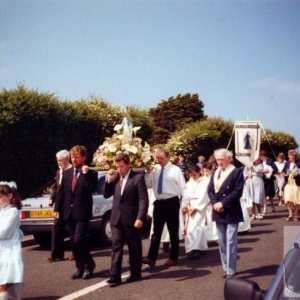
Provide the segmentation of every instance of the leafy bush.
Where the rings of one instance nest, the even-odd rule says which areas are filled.
[[[55,153],[62,149],[69,149],[76,144],[84,144],[88,150],[90,163],[97,148],[103,142],[105,137],[112,135],[114,126],[121,120],[120,108],[113,106],[101,99],[91,98],[85,101],[62,102],[52,94],[29,90],[23,86],[19,86],[14,90],[2,90],[0,94],[0,145],[1,149],[0,158],[0,180],[13,180],[17,182],[22,197],[26,197],[35,191],[53,178],[57,167]],[[133,121],[142,123],[140,134],[148,139],[151,134],[151,127],[145,112],[131,107]]]
[[[234,151],[234,135],[233,135],[234,122],[230,121],[226,121],[220,117],[218,118],[209,118],[205,120],[186,125],[184,128],[173,133],[167,143],[167,147],[173,155],[183,155],[190,164],[196,163],[198,155],[204,155],[208,159],[213,153],[215,149],[227,147],[230,140],[229,150]],[[267,150],[272,158],[272,152],[275,156],[274,159],[279,152],[287,153],[288,150],[298,147],[294,137],[293,137],[285,133],[266,130],[266,134],[261,133],[261,149]]]

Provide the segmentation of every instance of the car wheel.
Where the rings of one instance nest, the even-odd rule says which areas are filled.
[[[51,233],[49,232],[41,232],[37,233],[34,233],[33,235],[35,242],[41,246],[46,248],[50,247],[51,243]]]
[[[110,214],[106,215],[105,215],[101,223],[101,241],[106,244],[110,244],[112,240],[112,235],[110,221]]]

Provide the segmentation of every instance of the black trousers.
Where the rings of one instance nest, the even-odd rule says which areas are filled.
[[[90,250],[88,238],[89,226],[90,221],[76,221],[70,218],[67,223],[69,233],[70,237],[71,248],[75,257],[76,265],[77,269],[83,270],[87,269],[91,270],[95,268],[95,263],[91,255]]]
[[[63,259],[64,257],[64,237],[65,229],[66,225],[64,220],[61,218],[58,219],[54,218],[54,224],[52,228],[51,248],[51,257],[55,259]]]
[[[169,259],[177,260],[179,255],[179,215],[180,203],[178,197],[167,199],[161,200],[157,200],[154,202],[153,219],[153,233],[151,237],[151,242],[148,254],[148,258],[155,261],[157,259],[163,228],[166,222],[170,237],[171,248],[169,256]]]
[[[111,225],[112,235],[112,245],[111,268],[110,273],[111,277],[120,278],[122,270],[123,248],[126,240],[128,246],[130,266],[130,270],[131,276],[136,277],[141,276],[142,255],[141,229],[138,229],[133,226],[124,225],[120,220],[117,225]]]

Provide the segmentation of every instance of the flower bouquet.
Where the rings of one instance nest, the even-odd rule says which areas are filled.
[[[107,137],[102,145],[101,144],[94,154],[93,159],[93,164],[97,167],[101,169],[107,170],[113,167],[113,160],[116,155],[121,152],[129,155],[131,162],[132,168],[144,168],[149,167],[153,164],[153,160],[151,154],[150,146],[147,142],[143,142],[141,138],[136,137],[136,133],[141,127],[136,127],[132,128],[132,122],[127,113],[121,124],[116,125],[114,129],[117,132],[111,136],[113,137]]]

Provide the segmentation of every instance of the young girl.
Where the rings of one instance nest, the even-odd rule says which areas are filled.
[[[21,242],[23,235],[19,228],[20,224],[20,216],[21,202],[17,190],[16,182],[1,182],[0,184],[0,300],[11,300],[9,299],[17,300],[21,299],[19,294],[23,281],[23,266]]]
[[[263,177],[263,164],[260,158],[253,162],[253,166],[250,168],[245,167],[244,171],[245,185],[244,187],[245,191],[245,196],[247,200],[251,200],[253,205],[252,206],[252,213],[251,220],[258,219],[263,219],[263,216],[261,212],[261,207],[264,203],[264,197],[265,195]],[[257,209],[257,214],[255,213]]]
[[[210,181],[205,178],[200,176],[200,168],[196,165],[189,169],[190,177],[189,181],[187,183],[187,191],[189,198],[189,202],[187,207],[183,208],[183,213],[186,213],[186,221],[184,230],[185,238],[185,245],[186,253],[188,253],[189,258],[194,259],[198,258],[201,250],[206,250],[208,247],[206,239],[204,229],[205,231],[206,208],[209,204],[209,200],[207,192],[207,186]]]

